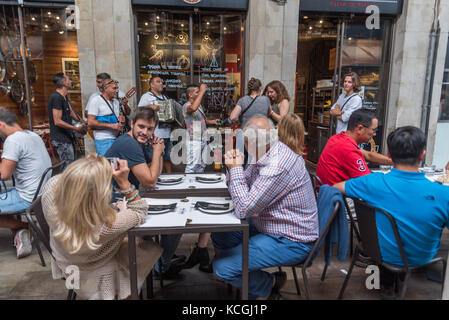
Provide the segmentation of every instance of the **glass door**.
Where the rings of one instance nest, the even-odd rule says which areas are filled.
[[[366,17],[363,16],[357,17],[347,18],[341,21],[338,45],[339,45],[339,56],[336,60],[338,64],[334,74],[335,79],[334,84],[335,92],[333,101],[335,101],[343,91],[342,77],[349,72],[354,72],[359,75],[361,82],[361,90],[360,94],[363,99],[363,108],[374,112],[379,120],[379,129],[376,136],[373,140],[361,146],[365,149],[380,152],[385,128],[386,102],[390,65],[391,43],[392,20],[387,18],[381,18],[380,29],[368,29],[366,26]]]

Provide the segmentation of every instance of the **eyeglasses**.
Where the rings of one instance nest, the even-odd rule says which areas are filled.
[[[374,129],[370,127],[362,126],[365,128],[370,129],[375,133],[377,133],[379,129],[377,126],[375,129]]]

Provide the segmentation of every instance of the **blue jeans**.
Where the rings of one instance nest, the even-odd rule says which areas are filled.
[[[109,149],[113,143],[114,143],[115,139],[105,139],[101,140],[94,140],[96,152],[99,156],[104,156],[105,154]]]
[[[0,215],[3,213],[8,213],[21,212],[26,210],[31,204],[31,202],[29,202],[21,198],[19,194],[16,189],[17,188],[13,188],[9,190],[0,194]]]
[[[304,243],[294,242],[284,237],[259,233],[250,223],[249,254],[248,268],[249,274],[249,298],[254,299],[258,297],[266,297],[270,294],[273,284],[273,276],[269,273],[260,269],[287,265],[296,264],[305,260],[314,243]],[[212,241],[218,253],[213,262],[213,269],[216,277],[240,289],[242,286],[242,246],[243,232],[212,233]]]
[[[180,240],[182,236],[182,234],[170,234],[166,235],[162,235],[161,238],[160,242],[160,246],[163,250],[161,257],[155,265],[155,270],[160,273],[159,266],[159,260],[161,261],[162,267],[162,272],[166,272],[170,267],[171,263],[171,260],[178,246]]]

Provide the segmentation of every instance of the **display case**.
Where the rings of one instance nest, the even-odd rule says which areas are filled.
[[[320,155],[325,146],[330,135],[330,109],[332,105],[332,87],[323,87],[321,88],[313,88],[312,107],[308,123],[308,160],[314,163],[317,163]]]

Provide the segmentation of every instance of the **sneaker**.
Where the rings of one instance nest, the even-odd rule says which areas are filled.
[[[14,241],[16,248],[17,254],[17,258],[19,259],[24,257],[30,255],[32,251],[32,247],[30,239],[30,234],[29,230],[24,229],[20,229],[16,234]]]
[[[184,255],[178,255],[174,254],[171,259],[171,263],[174,264],[181,264],[186,260],[186,256]]]
[[[183,276],[179,273],[182,269],[182,265],[178,264],[171,264],[168,270],[164,272],[162,272],[162,279],[165,280],[172,280],[179,279]],[[160,280],[160,276],[158,272],[154,270],[154,273],[153,278],[157,280]]]

